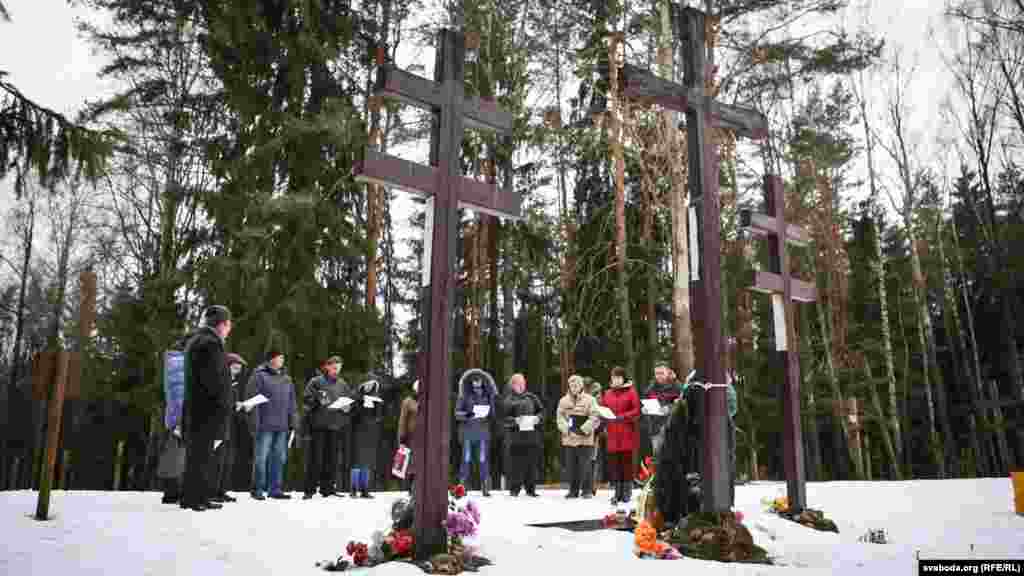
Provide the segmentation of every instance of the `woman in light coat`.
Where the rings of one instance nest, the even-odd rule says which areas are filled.
[[[582,494],[583,499],[590,499],[593,495],[592,457],[594,452],[595,438],[594,432],[600,423],[596,400],[584,390],[584,383],[581,376],[573,375],[568,380],[569,392],[560,399],[556,413],[557,426],[561,434],[563,450],[563,462],[569,488],[566,498],[578,498]]]

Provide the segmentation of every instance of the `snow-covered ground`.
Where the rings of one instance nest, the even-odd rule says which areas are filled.
[[[782,483],[758,483],[737,487],[737,509],[742,511],[757,543],[774,557],[778,566],[735,565],[689,559],[672,561],[640,560],[632,555],[632,534],[609,530],[582,532],[525,526],[531,523],[598,518],[610,511],[606,493],[593,500],[565,500],[563,491],[541,492],[541,498],[511,498],[499,491],[491,499],[477,498],[482,508],[481,549],[496,565],[482,569],[484,575],[528,576],[569,571],[574,574],[628,574],[640,568],[647,574],[695,573],[714,575],[916,574],[915,555],[925,558],[1024,558],[1024,517],[1014,514],[1010,479],[809,483],[808,503],[836,521],[841,534],[815,532],[762,511],[761,498],[785,495]],[[32,519],[36,501],[35,492],[0,492],[0,575],[152,576],[236,574],[240,576],[324,574],[313,563],[337,557],[351,538],[369,542],[372,531],[387,526],[390,504],[399,494],[378,494],[376,500],[325,499],[256,502],[243,493],[223,510],[194,513],[160,503],[160,493],[104,492],[54,492],[50,509],[56,518],[43,523]],[[417,567],[394,563],[356,571],[384,575],[423,574]],[[858,543],[858,538],[872,528],[885,528],[891,544]]]

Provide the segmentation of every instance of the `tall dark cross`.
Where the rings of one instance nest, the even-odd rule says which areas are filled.
[[[707,132],[714,126],[734,131],[738,136],[760,139],[767,135],[767,120],[756,110],[720,104],[706,94],[705,83],[709,76],[704,13],[698,10],[673,4],[673,24],[677,40],[676,46],[684,62],[684,85],[661,77],[626,63],[620,76],[624,95],[633,99],[654,103],[679,112],[685,112],[689,151],[688,172],[690,203],[699,209],[696,219],[691,216],[691,255],[698,252],[693,240],[699,243],[699,260],[694,261],[692,290],[696,302],[693,307],[695,331],[701,344],[698,359],[698,380],[706,382],[704,446],[702,462],[703,506],[707,511],[725,511],[731,508],[731,467],[727,452],[728,438],[724,357],[725,353],[721,319],[720,216],[717,151]]]
[[[464,93],[465,34],[444,28],[439,33],[435,64],[435,80],[431,81],[388,66],[379,68],[376,88],[377,94],[433,111],[430,165],[422,165],[367,149],[362,163],[356,168],[357,179],[405,190],[428,196],[428,225],[424,244],[430,275],[424,274],[421,308],[422,313],[423,357],[417,427],[412,456],[417,471],[415,517],[417,558],[426,558],[445,549],[446,539],[443,523],[447,515],[449,444],[449,391],[451,384],[452,305],[459,205],[503,217],[519,217],[521,199],[511,190],[511,174],[506,165],[504,188],[500,192],[495,184],[476,181],[462,176],[459,154],[465,125],[506,134],[512,129],[513,116],[492,102],[477,98],[467,98]]]
[[[783,402],[784,429],[783,456],[788,502],[793,511],[802,511],[806,506],[806,486],[800,408],[800,377],[798,341],[796,337],[793,302],[813,302],[817,298],[814,284],[791,278],[787,244],[806,246],[811,239],[804,229],[786,222],[783,185],[779,176],[769,175],[765,177],[764,190],[767,215],[747,210],[741,211],[741,226],[750,232],[768,238],[769,271],[750,270],[747,284],[749,289],[771,295],[776,348],[784,367]]]

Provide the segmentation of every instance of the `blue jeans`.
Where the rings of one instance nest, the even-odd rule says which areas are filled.
[[[282,493],[283,474],[287,453],[288,431],[276,431],[272,432],[262,431],[257,433],[255,446],[254,481],[252,492],[257,495],[261,495],[265,493],[278,494]]]
[[[477,441],[463,441],[463,456],[460,468],[459,476],[460,482],[464,485],[468,483],[470,474],[470,468],[473,458],[474,446],[478,451],[478,455],[480,478],[482,484],[489,477],[487,456],[488,450],[488,442],[485,438]]]

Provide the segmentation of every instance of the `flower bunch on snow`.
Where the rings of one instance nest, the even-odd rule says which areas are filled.
[[[645,483],[653,478],[656,468],[651,456],[647,456],[641,463],[640,469],[637,474],[637,480],[641,483]]]
[[[645,520],[640,522],[634,530],[634,552],[638,557],[645,558],[670,559],[677,559],[682,558],[682,555],[677,549],[666,543],[658,539],[658,535],[656,530],[653,525]]]
[[[460,484],[449,487],[449,501],[448,512],[444,525],[448,538],[450,552],[460,551],[464,553],[472,554],[473,546],[466,546],[478,535],[482,517],[481,511],[475,502],[467,497],[465,487]]]
[[[345,550],[347,558],[351,561],[352,565],[359,566],[365,566],[369,565],[369,548],[367,544],[354,541],[350,541],[347,545]]]

